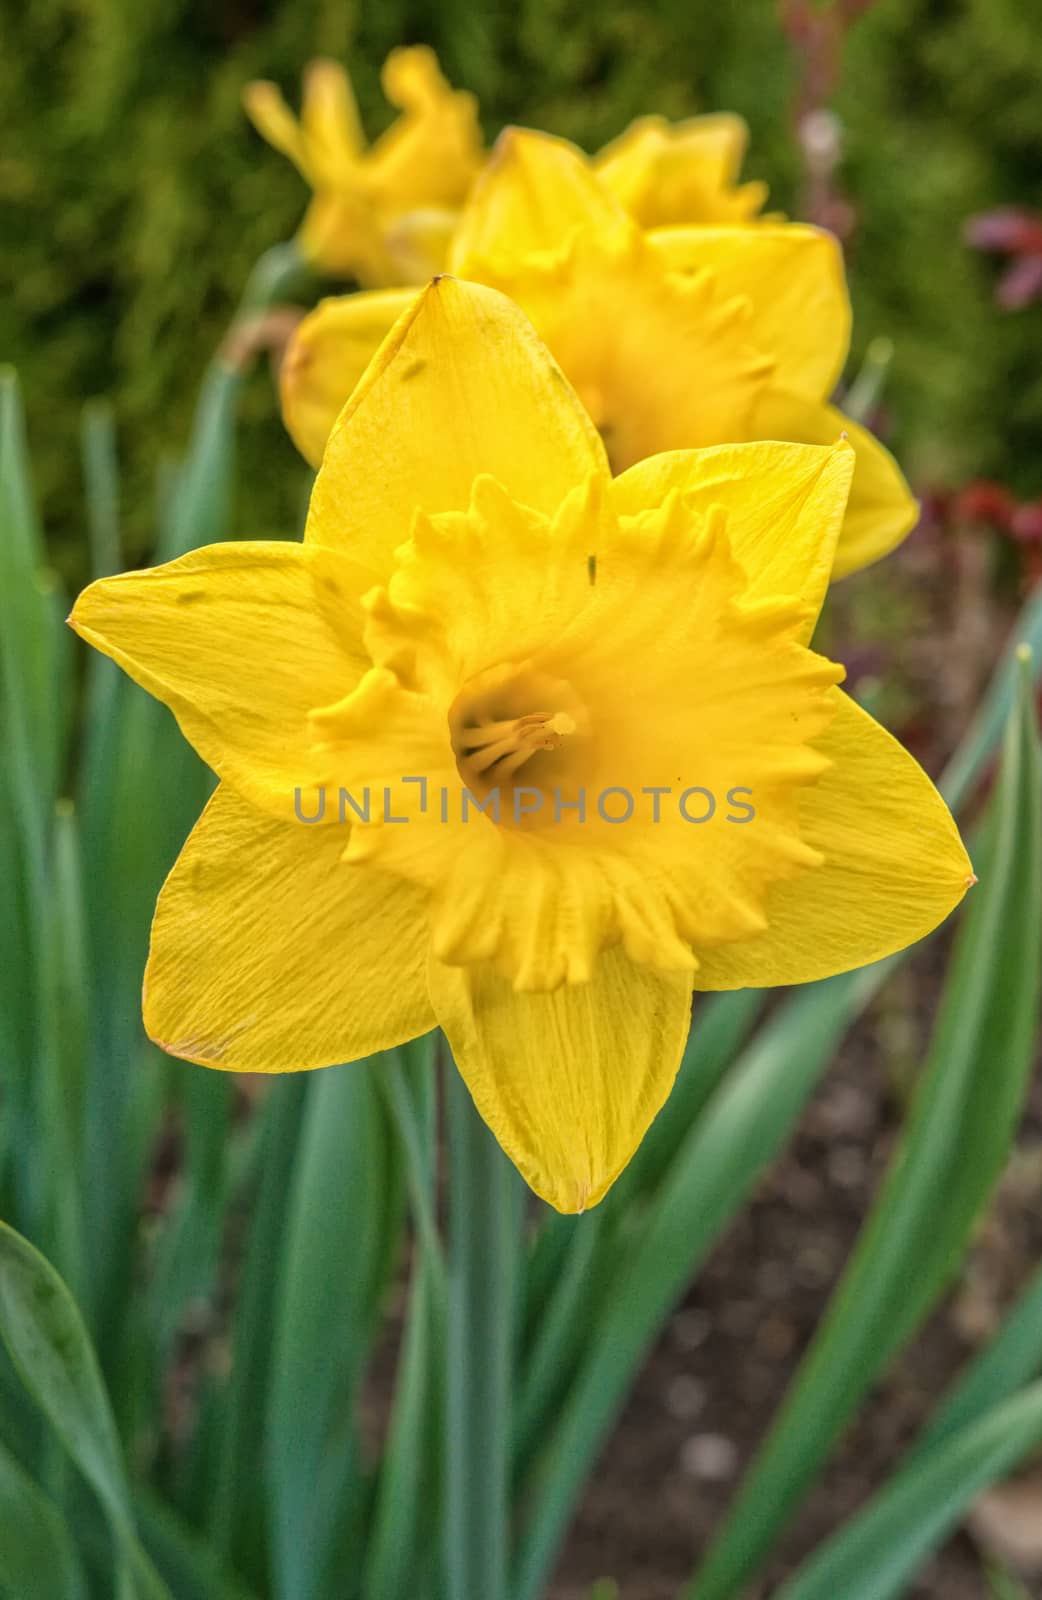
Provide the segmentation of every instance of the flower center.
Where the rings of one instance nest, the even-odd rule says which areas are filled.
[[[464,686],[449,711],[450,735],[458,772],[468,790],[483,801],[495,790],[500,791],[502,820],[513,825],[534,826],[534,822],[514,823],[514,786],[540,791],[548,808],[559,797],[562,802],[574,795],[588,766],[590,734],[588,713],[569,683],[526,663],[505,663],[478,675]]]
[[[493,774],[499,782],[510,777],[538,751],[557,749],[562,738],[576,731],[575,719],[563,711],[553,713],[541,711],[513,719],[464,727],[460,735],[461,754],[470,771],[478,775]]]

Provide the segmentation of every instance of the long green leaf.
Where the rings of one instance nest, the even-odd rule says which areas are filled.
[[[22,1600],[82,1600],[86,1590],[79,1558],[57,1506],[29,1476],[4,1443],[0,1441],[0,1591]]]
[[[989,1590],[990,1600],[1033,1600],[1026,1586],[995,1558],[984,1560],[984,1570]]]
[[[155,897],[213,783],[167,711],[133,686],[115,683],[103,664],[92,672],[87,703],[86,760],[81,787],[84,857],[93,891],[89,904],[92,1010],[91,1068],[87,1088],[84,1186],[93,1251],[94,1326],[107,1363],[122,1364],[132,1357],[120,1345],[143,1168],[157,1136],[167,1069],[158,1053],[144,1046],[140,1020],[140,985]],[[203,382],[186,459],[173,483],[168,515],[161,520],[155,558],[163,561],[230,534],[240,374],[217,359]],[[98,562],[113,559],[116,484],[111,432],[95,413],[85,421],[83,449],[90,494],[92,539]],[[182,1242],[213,1235],[212,1189],[201,1189],[194,1170],[191,1191],[167,1246],[167,1263],[183,1285],[190,1278]],[[187,1139],[195,1152],[219,1138],[208,1107],[188,1120]],[[185,1090],[190,1100],[219,1100],[228,1088],[212,1084]]]
[[[978,1419],[981,1415],[1042,1373],[1042,1273],[1041,1269],[1031,1279],[991,1343],[976,1356],[924,1430],[913,1452],[913,1456],[926,1455],[939,1443]]]
[[[600,1206],[588,1217],[547,1216],[535,1242],[526,1279],[526,1333],[516,1418],[515,1469],[523,1478],[586,1349],[596,1340],[603,1296],[612,1292],[621,1252],[643,1206],[685,1141],[753,1024],[762,1003],[761,993],[745,990],[710,997],[701,1007],[686,1046],[674,1088],[631,1162]]]
[[[35,1153],[47,1172],[60,1172],[63,1180],[44,1185],[44,1215],[47,1221],[39,1234],[73,1293],[82,1295],[86,1281],[79,1154],[84,1100],[84,1060],[87,1043],[87,967],[78,830],[71,802],[61,801],[56,809],[50,844],[49,885],[46,925],[41,931],[40,978],[37,994],[38,1049],[36,1055],[38,1124]]]
[[[448,1111],[450,1218],[448,1357],[446,1400],[446,1594],[449,1600],[506,1600],[509,1547],[509,1478],[516,1309],[515,1272],[519,1255],[517,1176],[475,1108],[460,1074],[450,1065],[447,1089]]]
[[[264,1452],[265,1407],[271,1378],[273,1337],[271,1309],[276,1303],[284,1256],[283,1232],[309,1082],[308,1074],[295,1074],[278,1079],[271,1088],[261,1114],[264,1120],[259,1189],[252,1211],[248,1247],[236,1306],[233,1331],[231,1374],[220,1411],[215,1490],[209,1523],[215,1549],[261,1589],[267,1587],[268,1555],[265,1538],[265,1501],[260,1470]]]
[[[284,1268],[280,1278],[265,1454],[268,1484],[276,1595],[282,1600],[337,1600],[354,1595],[359,1573],[340,1569],[339,1552],[361,1514],[363,1483],[353,1409],[370,1349],[386,1268],[386,1212],[399,1179],[390,1166],[391,1154],[372,1064],[363,1062],[324,1070],[311,1085],[294,1184],[284,1225]]]
[[[242,373],[218,358],[206,373],[196,409],[191,440],[184,466],[179,474],[169,517],[161,531],[156,550],[156,561],[168,561],[202,545],[230,536],[234,471],[234,452],[238,407],[242,384]]]
[[[57,794],[58,775],[63,750],[68,693],[62,675],[67,658],[53,576],[46,570],[44,546],[32,493],[25,425],[17,379],[11,368],[0,369],[0,678],[3,688],[3,729],[6,757],[19,788],[23,827],[30,830],[48,816]]]
[[[111,406],[106,401],[92,400],[84,406],[81,421],[81,450],[84,476],[92,578],[100,578],[116,573],[121,563],[119,471],[116,444],[114,419]]]
[[[857,1517],[826,1543],[776,1595],[776,1600],[895,1600],[920,1564],[956,1525],[977,1494],[1014,1469],[1042,1440],[1042,1386],[1041,1382],[1021,1392],[944,1441],[930,1456],[896,1476]]]
[[[1031,680],[1024,662],[1017,707],[1008,724],[1000,785],[995,796],[988,870],[961,929],[927,1065],[898,1150],[849,1266],[758,1459],[754,1464],[704,1564],[684,1593],[692,1600],[727,1600],[738,1592],[789,1517],[864,1394],[932,1305],[961,1259],[973,1223],[1005,1160],[1035,1056],[1042,963],[1042,779]]]
[[[236,1576],[228,1572],[218,1552],[184,1524],[166,1504],[146,1489],[139,1488],[135,1494],[135,1510],[144,1544],[176,1600],[258,1600]]]
[[[1001,742],[1006,724],[1017,699],[1018,683],[1027,672],[1036,685],[1042,676],[1042,583],[1038,583],[1026,601],[1010,635],[1010,642],[967,731],[939,779],[939,788],[953,810],[960,809],[987,768]],[[1021,653],[1025,647],[1030,653],[1030,660],[1025,664]]]
[[[366,1551],[363,1593],[389,1600],[416,1600],[424,1578],[434,1577],[441,1511],[444,1375],[446,1328],[446,1279],[444,1259],[434,1222],[437,1121],[437,1081],[434,1063],[436,1034],[404,1048],[409,1063],[388,1074],[386,1091],[396,1107],[394,1119],[401,1139],[412,1148],[410,1187],[416,1243],[416,1254],[389,1431],[378,1482]]]
[[[629,1239],[625,1256],[617,1265],[613,1291],[587,1355],[536,1466],[534,1492],[518,1553],[513,1600],[534,1600],[540,1595],[582,1483],[625,1395],[627,1385],[677,1298],[787,1135],[857,1007],[871,997],[878,977],[874,969],[808,987],[764,1024],[716,1090],[671,1165],[644,1220]]]
[[[143,1600],[173,1600],[137,1539],[119,1441],[100,1370],[82,1318],[64,1283],[45,1258],[14,1230],[0,1222],[0,1332],[18,1374],[102,1504],[111,1525],[114,1540],[132,1580],[131,1593]]]
[[[0,370],[0,792],[0,817],[5,829],[0,905],[5,960],[0,968],[0,1010],[12,1069],[6,1087],[5,1114],[13,1125],[9,1155],[12,1162],[17,1218],[53,1247],[62,1243],[53,1197],[45,1191],[38,1162],[31,1160],[32,1137],[39,1129],[41,1104],[51,1100],[59,1072],[50,942],[49,832],[56,798],[67,694],[61,674],[68,659],[57,637],[61,631],[52,582],[43,568],[44,550],[32,493],[24,419],[16,376],[8,369]]]

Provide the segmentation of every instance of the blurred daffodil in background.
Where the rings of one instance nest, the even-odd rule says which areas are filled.
[[[836,554],[836,577],[874,561],[897,545],[914,526],[918,509],[895,462],[870,433],[828,404],[847,355],[851,318],[840,246],[830,234],[809,226],[775,221],[657,225],[685,213],[689,195],[676,173],[701,168],[689,136],[658,126],[622,140],[622,152],[595,164],[566,142],[535,131],[507,129],[466,205],[448,255],[451,272],[499,288],[523,308],[561,365],[600,431],[616,472],[659,452],[762,439],[828,444],[845,430],[857,456],[849,506]],[[287,427],[305,456],[317,465],[331,428],[380,338],[412,303],[413,291],[405,289],[326,300],[302,322],[290,342],[282,370],[282,404]],[[668,157],[665,173],[640,151],[649,142]],[[645,229],[618,196],[628,188],[630,205],[656,224]]]
[[[372,146],[367,144],[348,76],[338,62],[315,60],[305,72],[301,116],[294,117],[276,84],[262,80],[249,84],[244,93],[245,108],[260,133],[293,162],[315,193],[297,238],[302,254],[320,273],[355,279],[364,286],[423,282],[442,267],[459,210],[479,170],[482,158],[482,141],[474,96],[448,86],[429,47],[395,49],[384,64],[381,81],[387,98],[402,114]]]
[[[733,224],[754,222],[767,197],[767,185],[759,181],[737,183],[748,140],[748,129],[743,119],[731,113],[715,113],[672,123],[660,116],[638,117],[620,136],[601,151],[593,162],[598,176],[643,228],[705,224]]]
[[[313,493],[304,543],[213,545],[161,568],[96,582],[75,605],[73,627],[173,709],[186,735],[222,780],[159,899],[146,982],[145,1026],[164,1049],[212,1067],[273,1072],[318,1067],[393,1046],[440,1023],[478,1108],[532,1188],[563,1212],[595,1205],[627,1163],[670,1090],[687,1036],[692,991],[805,982],[876,960],[923,936],[950,912],[973,878],[949,810],[914,760],[837,686],[843,670],[808,648],[831,571],[855,459],[851,448],[756,443],[645,458],[613,480],[602,436],[522,312],[496,290],[441,277],[416,299],[366,373],[332,435]],[[741,785],[755,818],[702,817],[705,799]],[[355,798],[347,814],[322,801],[344,789]],[[699,815],[677,802],[691,784]]]

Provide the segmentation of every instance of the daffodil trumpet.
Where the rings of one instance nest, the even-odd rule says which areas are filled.
[[[172,1054],[216,1068],[280,1073],[357,1059],[441,1026],[479,1112],[534,1190],[566,1213],[594,1206],[629,1160],[670,1090],[689,1029],[693,991],[807,982],[878,960],[927,934],[958,904],[972,868],[945,804],[916,762],[839,687],[843,670],[809,646],[833,567],[856,457],[849,443],[750,442],[646,456],[613,478],[603,437],[524,313],[495,289],[442,276],[406,307],[335,424],[315,483],[303,543],[252,542],[206,547],[163,567],[102,580],[83,592],[70,620],[77,631],[167,704],[220,783],[161,892],[143,991],[147,1033]],[[677,791],[693,779],[716,795],[747,786],[755,808],[747,825],[692,825],[671,808],[614,823],[595,810],[473,816],[444,822],[410,783],[406,827],[390,821],[382,792],[403,777],[425,778],[429,791],[524,787],[570,799],[611,786]],[[302,827],[292,809],[339,785],[374,796],[369,819]]]

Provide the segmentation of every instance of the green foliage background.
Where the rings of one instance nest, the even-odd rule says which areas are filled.
[[[253,134],[240,110],[239,89],[251,76],[274,76],[295,96],[300,67],[314,53],[332,54],[349,62],[368,127],[376,134],[390,116],[379,92],[378,65],[393,45],[423,39],[435,45],[451,78],[478,93],[489,136],[510,119],[536,123],[595,149],[636,115],[654,109],[675,117],[722,105],[742,111],[753,129],[747,172],[768,177],[776,205],[797,208],[800,164],[791,115],[801,67],[772,0],[643,0],[591,6],[584,0],[532,0],[487,9],[465,0],[275,0],[4,0],[4,48],[0,55],[0,278],[0,354],[18,365],[25,384],[34,457],[48,524],[64,536],[71,580],[79,577],[78,483],[71,481],[79,406],[90,395],[113,394],[118,404],[130,537],[147,542],[154,480],[162,454],[183,446],[197,383],[257,255],[295,230],[305,199],[297,174]],[[1042,204],[1042,0],[881,0],[849,33],[834,107],[844,128],[842,183],[860,219],[850,250],[858,354],[874,334],[889,333],[898,347],[888,399],[892,440],[920,482],[984,473],[1008,478],[1024,494],[1042,491],[1037,445],[1042,424],[1042,307],[1004,316],[990,299],[996,269],[960,243],[964,216],[993,204]],[[249,387],[237,531],[262,535],[296,524],[307,479],[279,426],[267,374],[260,370]]]

